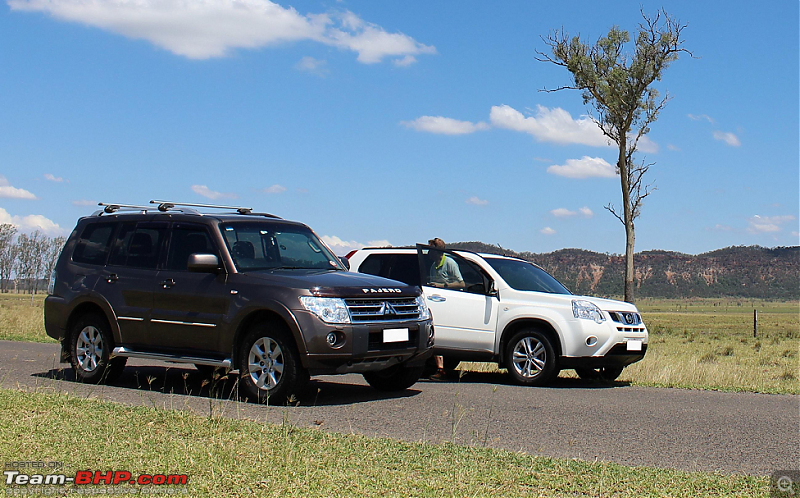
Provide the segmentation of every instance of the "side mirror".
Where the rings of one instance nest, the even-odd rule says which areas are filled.
[[[350,266],[349,259],[345,256],[340,256],[339,259],[342,264],[348,271],[350,270]]]
[[[491,297],[497,297],[499,300],[499,293],[497,289],[496,288],[494,280],[490,279],[489,282],[487,295]]]
[[[214,273],[219,272],[221,268],[219,259],[216,255],[212,254],[192,253],[194,254],[189,255],[187,263],[187,270],[194,272]]]

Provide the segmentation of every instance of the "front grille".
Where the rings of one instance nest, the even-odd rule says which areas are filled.
[[[355,299],[344,299],[353,323],[385,321],[393,321],[414,320],[419,317],[419,309],[415,298]]]
[[[640,325],[642,322],[641,317],[638,313],[632,312],[618,312],[610,311],[609,314],[612,320],[618,323],[626,325]]]

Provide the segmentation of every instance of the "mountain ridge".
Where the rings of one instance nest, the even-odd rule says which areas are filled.
[[[771,299],[800,299],[800,246],[767,248],[759,246],[731,246],[695,255],[663,250],[652,250],[635,253],[635,286],[636,297],[680,298],[701,297],[733,297]],[[568,248],[546,253],[518,252],[478,241],[448,243],[448,248],[512,256],[531,261],[542,267],[562,282],[574,293],[602,296],[619,296],[622,292],[624,259],[622,255],[599,253],[583,249]]]

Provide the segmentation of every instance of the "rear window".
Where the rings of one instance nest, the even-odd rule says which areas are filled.
[[[111,239],[117,223],[92,223],[85,227],[77,243],[73,253],[72,260],[77,263],[100,265],[104,265],[110,248]]]
[[[383,277],[402,282],[408,285],[416,286],[420,286],[420,277],[418,259],[416,253],[412,254],[381,254],[377,253],[369,255],[359,267],[359,272]]]

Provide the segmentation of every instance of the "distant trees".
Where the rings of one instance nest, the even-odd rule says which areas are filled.
[[[66,241],[66,237],[50,237],[38,230],[29,234],[21,233],[11,224],[0,224],[0,292],[6,293],[11,291],[11,281],[15,283],[15,290],[19,292],[23,291],[34,294],[39,290],[41,281],[49,278],[50,273],[54,267],[59,254]]]

